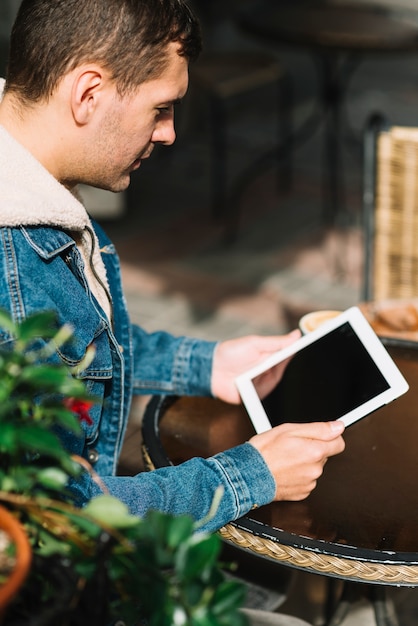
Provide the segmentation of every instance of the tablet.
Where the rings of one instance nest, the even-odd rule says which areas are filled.
[[[235,383],[257,433],[263,432],[281,423],[341,420],[348,426],[405,393],[409,387],[406,381],[380,340],[358,308],[353,307],[325,322],[315,330],[303,336],[291,345],[274,354],[265,361],[237,378]],[[267,392],[265,388],[267,378],[270,380]]]

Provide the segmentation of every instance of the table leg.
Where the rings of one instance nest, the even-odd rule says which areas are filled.
[[[342,623],[352,607],[354,603],[364,596],[368,596],[373,608],[376,626],[400,626],[392,602],[387,598],[386,587],[383,585],[376,585],[370,584],[345,582],[343,588],[340,599],[334,607],[330,616],[328,615],[324,626],[338,626]],[[332,583],[329,588],[329,593],[332,594],[333,588]]]
[[[323,218],[326,225],[335,225],[337,220],[343,218],[346,211],[344,204],[344,192],[342,150],[343,137],[342,128],[342,107],[347,89],[349,79],[361,60],[358,55],[350,55],[344,56],[334,52],[319,54],[317,58],[321,94],[320,95],[325,117],[325,124],[323,180],[323,191],[324,199]]]
[[[358,599],[358,591],[357,586],[347,582],[344,582],[341,596],[335,606],[335,604],[331,607],[332,611],[330,615],[326,619],[325,626],[339,626],[343,621],[347,615],[355,601]],[[330,580],[329,593],[333,595],[333,581]]]
[[[399,624],[393,605],[387,597],[385,586],[372,586],[371,590],[371,600],[374,608],[375,618],[377,626],[399,626]]]

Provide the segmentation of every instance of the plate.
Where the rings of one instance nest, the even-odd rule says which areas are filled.
[[[392,337],[418,341],[418,299],[393,299],[366,303],[359,306],[368,321],[378,335],[388,337]]]

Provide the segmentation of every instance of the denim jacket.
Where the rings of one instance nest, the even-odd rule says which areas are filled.
[[[112,305],[111,320],[106,314],[93,294],[86,276],[84,261],[69,229],[46,223],[41,210],[43,189],[48,182],[48,203],[58,206],[78,201],[42,168],[29,153],[25,153],[1,128],[0,133],[0,183],[2,190],[0,211],[0,306],[10,312],[17,321],[37,311],[50,310],[57,312],[59,324],[69,323],[73,326],[75,339],[60,349],[59,359],[70,365],[79,364],[91,344],[95,345],[95,355],[91,364],[80,374],[90,391],[103,401],[91,409],[92,424],[83,424],[83,436],[79,437],[66,433],[61,434],[69,451],[94,461],[94,467],[111,493],[126,503],[132,513],[142,516],[149,508],[174,513],[190,513],[196,520],[204,517],[209,510],[216,487],[223,485],[224,494],[215,517],[206,525],[206,529],[213,530],[247,513],[251,508],[270,502],[274,495],[275,487],[274,479],[261,456],[251,444],[247,443],[207,459],[195,458],[179,466],[164,468],[130,477],[116,476],[117,464],[123,441],[133,394],[209,395],[213,352],[216,343],[184,337],[174,337],[164,332],[148,333],[130,322],[122,289],[119,261],[113,245],[97,224],[92,224],[103,261]],[[72,487],[81,505],[100,493],[100,489],[87,472]],[[20,209],[19,202],[28,204],[26,210],[39,214],[39,223],[31,217],[28,225],[13,223],[13,217]],[[9,166],[7,176],[3,175],[2,163],[14,161],[16,175],[14,180]],[[0,328],[0,343],[11,340],[5,331]],[[33,169],[31,178],[21,176],[22,169],[26,174]],[[13,195],[14,190],[22,189],[27,192]]]

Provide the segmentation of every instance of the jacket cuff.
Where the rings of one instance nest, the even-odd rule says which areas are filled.
[[[174,359],[173,368],[173,385],[179,395],[211,396],[211,383],[213,356],[216,345],[216,342],[189,338],[183,338],[179,346]]]
[[[276,490],[275,480],[262,456],[254,446],[248,442],[216,455],[212,457],[218,464],[225,477],[224,483],[229,485],[231,495],[235,502],[232,520],[244,515],[252,509],[268,504],[273,500]]]

